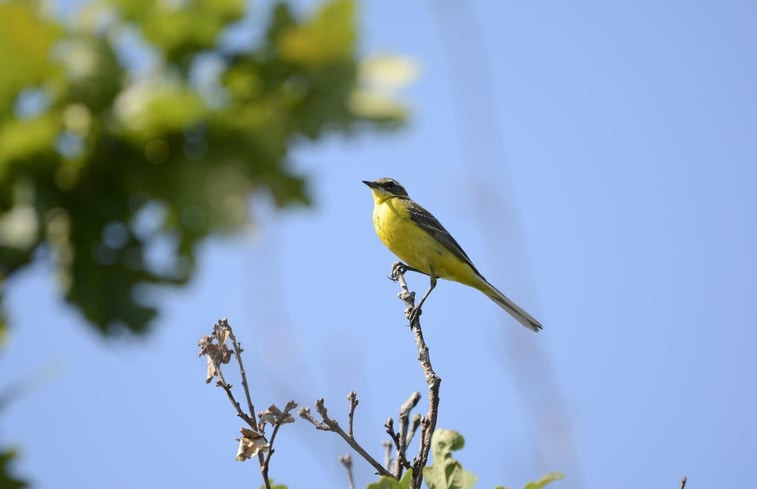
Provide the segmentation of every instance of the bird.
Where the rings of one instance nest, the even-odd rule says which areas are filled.
[[[426,274],[430,277],[430,286],[409,316],[411,323],[420,315],[422,305],[436,285],[438,278],[455,281],[474,288],[482,292],[506,311],[515,319],[530,330],[537,332],[542,329],[541,323],[488,282],[478,270],[463,249],[445,228],[431,213],[411,199],[404,187],[392,178],[381,178],[373,181],[363,181],[371,190],[374,203],[372,216],[375,232],[386,247],[402,260],[406,269]]]

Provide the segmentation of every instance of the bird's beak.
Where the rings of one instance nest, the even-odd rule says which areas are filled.
[[[374,182],[370,181],[363,181],[361,182],[368,186],[372,189],[376,188],[377,186],[378,185]]]

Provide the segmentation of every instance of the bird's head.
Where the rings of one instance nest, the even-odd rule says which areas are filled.
[[[408,197],[407,191],[396,180],[389,178],[382,178],[372,181],[363,181],[371,190],[375,201],[380,202],[393,197]]]

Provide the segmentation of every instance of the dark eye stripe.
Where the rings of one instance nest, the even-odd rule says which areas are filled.
[[[375,182],[377,184],[386,192],[392,194],[402,196],[407,196],[407,193],[403,187],[397,182],[391,179],[381,179]]]

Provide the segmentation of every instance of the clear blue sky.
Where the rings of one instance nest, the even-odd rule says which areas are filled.
[[[312,177],[315,207],[281,214],[257,207],[258,228],[241,238],[209,241],[202,251],[199,274],[189,288],[161,293],[165,310],[149,338],[102,342],[58,298],[53,273],[42,264],[9,282],[7,299],[14,330],[0,361],[4,381],[29,378],[27,390],[0,417],[3,441],[19,445],[22,457],[15,467],[39,488],[259,487],[257,465],[233,461],[240,424],[220,389],[206,385],[196,343],[218,317],[227,316],[246,347],[246,360],[258,408],[292,399],[306,405],[324,396],[332,414],[345,418],[347,391],[358,391],[357,437],[380,457],[384,422],[415,389],[427,394],[395,285],[385,278],[394,259],[376,238],[370,225],[371,198],[360,180],[394,176],[453,233],[486,277],[544,323],[544,332],[532,335],[477,291],[442,281],[424,308],[423,322],[434,365],[443,380],[439,426],[460,431],[468,443],[457,459],[479,476],[479,488],[518,487],[548,471],[561,470],[567,477],[553,488],[675,488],[684,474],[692,487],[740,487],[752,480],[757,444],[757,5],[750,1],[488,2],[409,2],[369,0],[360,8],[365,52],[388,51],[413,57],[421,66],[422,76],[403,93],[414,114],[403,132],[330,139],[317,146],[303,143],[295,152],[296,165]],[[337,455],[350,451],[338,438],[299,421],[281,430],[271,468],[274,479],[292,488],[347,486]],[[371,468],[356,460],[357,487],[372,481]],[[409,284],[421,293],[427,280],[411,275]]]

